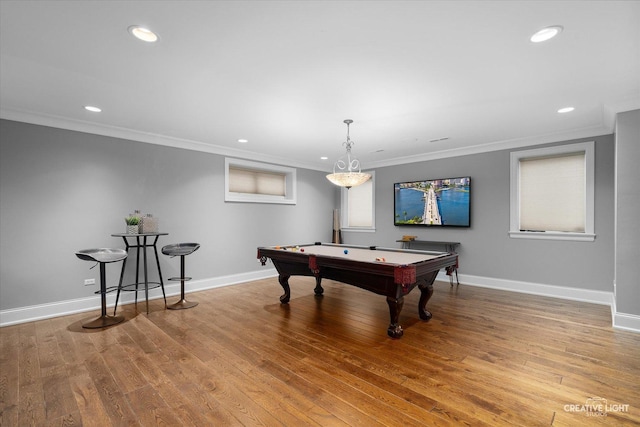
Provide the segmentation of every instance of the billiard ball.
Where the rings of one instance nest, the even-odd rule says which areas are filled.
[[[348,254],[348,250],[346,248],[344,251],[344,254]]]
[[[304,248],[301,248],[300,251],[303,252],[304,252]]]

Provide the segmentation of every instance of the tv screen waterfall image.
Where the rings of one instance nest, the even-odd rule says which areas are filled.
[[[394,184],[394,225],[399,226],[409,225],[434,226],[470,227],[470,177],[438,179],[398,183]]]

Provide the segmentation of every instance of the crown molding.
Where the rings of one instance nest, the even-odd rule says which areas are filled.
[[[10,120],[128,140],[209,153],[238,158],[326,172],[326,167],[320,167],[316,164],[294,161],[288,158],[230,148],[204,142],[166,136],[158,134],[136,131],[131,129],[104,125],[85,121],[69,119],[61,116],[49,115],[11,109],[0,109],[0,118]],[[614,132],[615,124],[615,115],[619,112],[640,108],[640,102],[634,99],[625,104],[605,108],[603,112],[603,125],[588,127],[563,132],[499,141],[452,149],[448,149],[411,156],[407,156],[370,162],[366,165],[368,170],[378,168],[476,154],[527,147],[562,141],[578,139],[610,134]]]
[[[204,142],[180,138],[171,137],[158,134],[143,132],[121,127],[103,125],[92,122],[70,119],[61,116],[49,115],[11,109],[0,109],[0,119],[4,119],[14,121],[86,133],[115,138],[183,149],[263,162],[326,172],[326,168],[320,168],[316,165],[303,162],[296,162],[288,158],[230,148]]]
[[[570,131],[499,141],[492,142],[470,146],[433,152],[412,156],[399,157],[376,162],[369,162],[366,169],[373,169],[377,167],[385,167],[440,159],[454,157],[484,153],[503,150],[509,150],[557,142],[594,137],[613,133],[613,128],[603,125],[583,128]]]

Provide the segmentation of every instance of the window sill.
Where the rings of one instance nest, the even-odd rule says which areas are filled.
[[[350,228],[341,228],[341,230],[339,231],[346,232],[364,232],[375,233],[377,229],[373,228],[360,228],[352,227]]]
[[[532,231],[509,231],[509,237],[519,239],[527,239],[550,240],[581,241],[591,242],[595,240],[596,235],[587,233],[576,233],[564,232],[542,231],[538,232]]]
[[[226,192],[225,195],[225,202],[232,202],[255,203],[282,204],[296,205],[296,199],[289,199],[285,197],[281,196],[273,196],[256,194],[242,193],[238,193]]]

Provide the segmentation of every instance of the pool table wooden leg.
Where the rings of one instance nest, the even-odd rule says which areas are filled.
[[[321,276],[315,276],[316,282],[316,286],[314,289],[315,295],[318,296],[322,296],[324,291],[323,286],[322,288],[321,283],[322,279]]]
[[[418,306],[419,315],[422,320],[427,321],[432,318],[432,313],[426,310],[426,305],[433,293],[433,287],[432,283],[425,282],[418,284],[421,294]]]
[[[387,302],[389,307],[390,317],[390,324],[387,331],[389,336],[393,338],[398,338],[402,337],[403,333],[403,329],[398,323],[399,315],[402,309],[404,301],[404,297],[402,296],[398,298],[391,297],[387,297]]]
[[[290,287],[288,283],[288,279],[290,278],[290,275],[284,275],[280,274],[278,280],[280,284],[284,290],[284,294],[280,297],[280,302],[284,304],[288,303],[290,300]]]

